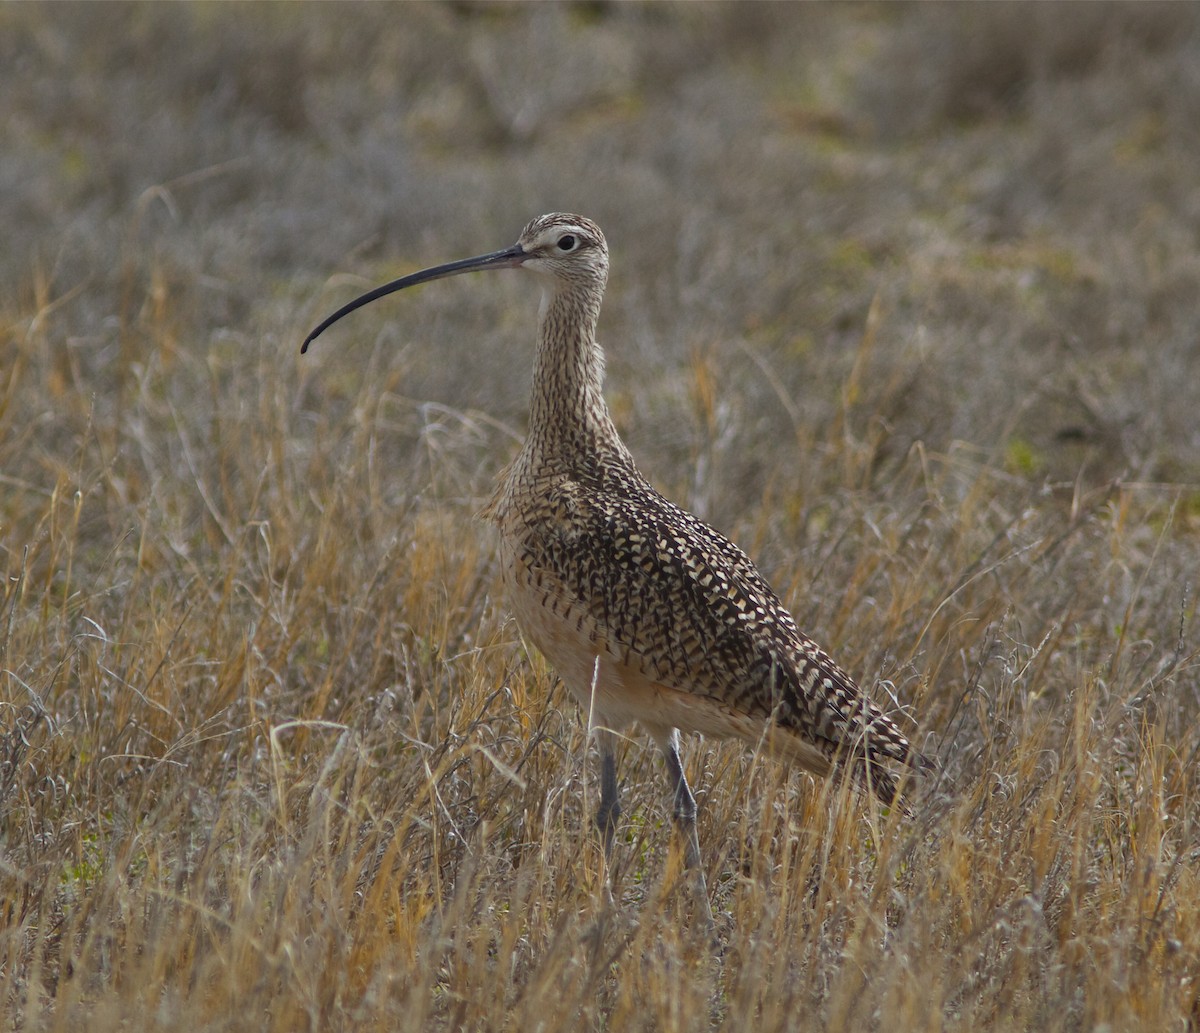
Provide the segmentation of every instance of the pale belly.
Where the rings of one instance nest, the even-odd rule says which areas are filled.
[[[508,601],[525,638],[543,654],[582,709],[590,726],[620,730],[636,722],[661,743],[677,728],[719,738],[734,737],[753,743],[757,741],[791,755],[813,770],[827,768],[826,758],[790,742],[766,743],[767,727],[765,720],[734,710],[720,701],[676,687],[663,685],[646,676],[623,644],[608,641],[603,629],[579,606],[573,606],[543,578],[539,580],[517,562],[507,542],[502,542],[500,550]]]
[[[641,720],[650,731],[673,727],[666,714],[656,714],[649,685],[640,674],[623,663],[620,651],[607,641],[602,629],[578,606],[573,606],[544,579],[539,582],[515,561],[512,550],[502,543],[501,554],[505,588],[509,604],[525,639],[542,653],[594,725],[620,729],[635,720]]]

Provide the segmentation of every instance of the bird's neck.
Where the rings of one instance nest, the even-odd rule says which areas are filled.
[[[578,473],[577,465],[628,459],[628,453],[618,435],[603,398],[604,357],[595,335],[601,300],[599,292],[561,290],[546,292],[541,306],[531,394],[530,424],[525,450],[527,460],[536,465]]]

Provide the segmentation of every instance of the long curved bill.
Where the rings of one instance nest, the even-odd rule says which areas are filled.
[[[305,353],[311,343],[330,326],[341,318],[375,300],[397,291],[441,278],[482,269],[518,267],[529,255],[519,244],[515,244],[508,248],[479,256],[455,261],[420,271],[400,278],[369,291],[335,311],[310,332],[302,344],[301,353]]]

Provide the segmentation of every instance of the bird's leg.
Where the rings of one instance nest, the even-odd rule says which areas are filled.
[[[613,731],[598,727],[595,731],[601,756],[600,801],[595,817],[597,827],[601,834],[606,862],[611,859],[612,847],[618,819],[621,813],[617,775],[617,767]]]
[[[710,930],[714,924],[708,897],[706,881],[701,863],[698,835],[696,827],[697,805],[687,782],[679,754],[678,732],[673,730],[661,743],[672,788],[673,802],[673,818],[684,840],[684,856],[685,866],[694,881],[697,898]]]
[[[615,746],[617,736],[610,729],[600,726],[592,726],[592,733],[596,739],[601,761],[600,780],[600,799],[594,819],[603,844],[600,891],[604,906],[597,909],[595,919],[584,933],[584,941],[590,945],[594,962],[607,954],[605,949],[613,920],[621,917],[613,894],[610,862],[615,831],[620,813],[619,792]]]
[[[687,783],[678,750],[678,733],[674,730],[663,745],[663,750],[667,768],[671,783],[673,803],[673,818],[684,838],[685,852],[685,865],[688,869],[699,868],[701,863],[696,823],[697,809],[695,800]]]

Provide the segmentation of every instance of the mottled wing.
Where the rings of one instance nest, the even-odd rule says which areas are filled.
[[[702,695],[795,732],[831,754],[843,749],[861,759],[922,763],[898,729],[831,658],[798,630],[793,618],[746,555],[730,541],[646,486],[632,492],[626,483],[619,494],[564,478],[546,492],[548,518],[529,528],[524,543],[530,568],[554,576],[576,605],[596,621],[624,663],[666,687]]]

